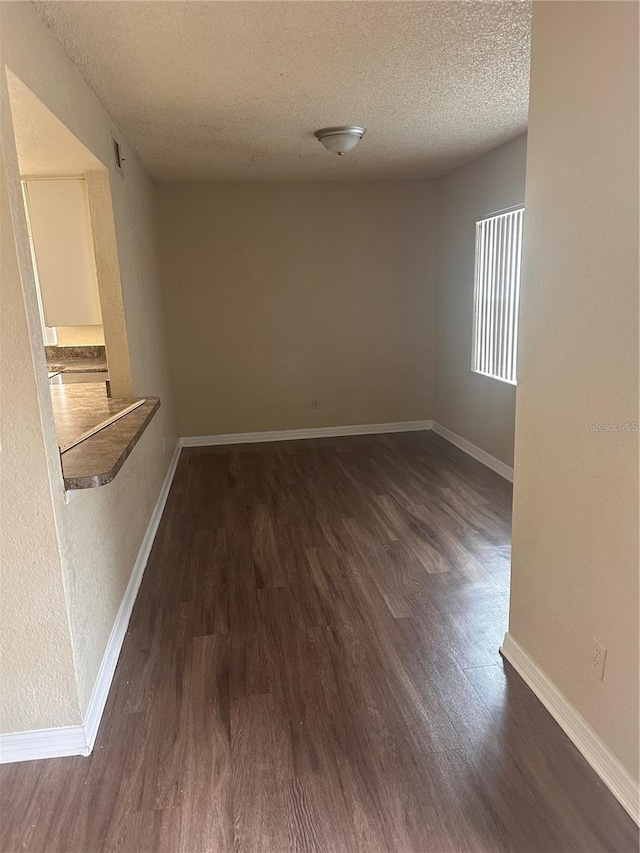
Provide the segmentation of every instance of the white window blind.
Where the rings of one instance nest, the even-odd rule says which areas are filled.
[[[515,209],[479,220],[476,224],[474,319],[472,358],[472,370],[511,383],[516,384],[516,361],[518,326],[518,313],[521,267],[524,207]]]

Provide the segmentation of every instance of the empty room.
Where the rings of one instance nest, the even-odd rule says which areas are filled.
[[[638,0],[121,0],[0,0],[0,207],[0,853],[455,853],[638,853],[639,806],[639,9]]]

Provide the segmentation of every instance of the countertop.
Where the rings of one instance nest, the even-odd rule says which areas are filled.
[[[48,372],[98,372],[107,371],[106,350],[104,346],[56,346],[46,345],[45,354]]]
[[[104,485],[113,480],[161,404],[158,397],[140,397],[110,398],[106,396],[106,386],[100,383],[68,385],[52,385],[50,389],[58,443],[63,448],[92,427],[141,399],[146,399],[143,405],[61,455],[64,483],[67,490],[91,488]]]
[[[49,372],[100,372],[107,371],[107,364],[106,359],[86,358],[65,358],[57,359],[47,360],[47,368]]]

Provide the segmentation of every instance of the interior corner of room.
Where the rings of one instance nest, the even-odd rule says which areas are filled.
[[[65,3],[0,1],[1,293],[0,571],[1,576],[0,781],[11,793],[1,849],[202,851],[320,849],[414,853],[451,849],[499,851],[636,849],[639,793],[638,292],[638,2],[408,3]]]

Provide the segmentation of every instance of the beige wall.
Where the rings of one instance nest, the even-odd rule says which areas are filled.
[[[57,725],[62,719],[70,725],[81,722],[59,547],[49,485],[49,466],[54,461],[45,444],[38,391],[48,390],[35,380],[29,344],[30,338],[13,233],[11,209],[21,203],[20,188],[14,181],[12,198],[4,176],[7,168],[17,168],[17,160],[11,161],[10,141],[11,123],[7,98],[3,96],[0,126],[3,170],[0,174],[0,267],[2,278],[0,294],[0,648],[2,655],[0,670],[0,731],[18,731],[31,726],[46,727]],[[29,308],[38,321],[37,304]],[[23,264],[29,264],[28,243],[27,254],[22,257]],[[34,695],[41,697],[35,708]]]
[[[3,166],[11,219],[8,242],[3,246],[2,377],[2,493],[8,502],[3,508],[3,543],[10,551],[2,560],[2,643],[10,666],[3,663],[0,732],[75,724],[84,716],[105,647],[174,447],[176,437],[168,375],[163,310],[158,288],[151,183],[123,139],[127,170],[121,175],[112,168],[111,133],[118,131],[41,20],[30,3],[0,3],[3,61],[101,162],[108,165],[134,393],[161,396],[162,407],[112,485],[79,493],[65,504],[47,381],[43,348],[20,194],[18,163],[10,123],[3,121],[2,138]],[[7,83],[2,65],[3,120],[7,109]],[[9,364],[21,365],[15,377],[6,377]],[[33,495],[31,512],[22,511]]]
[[[102,325],[102,319],[91,228],[88,195],[85,179],[75,178],[29,180],[25,182],[29,217],[38,273],[39,285],[46,325],[50,327],[72,325]]]
[[[441,424],[507,464],[512,466],[516,388],[512,385],[471,371],[475,243],[475,222],[481,217],[524,202],[527,136],[520,136],[438,180],[438,257],[436,319],[434,419]]]
[[[427,419],[431,417],[435,254],[435,194],[432,182],[371,182],[271,184],[162,184],[157,186],[161,263],[167,310],[171,359],[181,435],[195,435]],[[311,398],[320,399],[320,409],[311,411]]]
[[[583,716],[633,776],[638,779],[638,432],[594,431],[590,424],[638,422],[638,4],[610,2],[534,3],[530,119],[528,146],[525,237],[517,407],[511,615],[510,633]],[[589,671],[593,636],[609,648],[605,680],[601,682]]]
[[[94,325],[90,326],[78,326],[56,327],[57,341],[59,346],[78,346],[99,345],[103,346],[105,342],[103,325]]]

